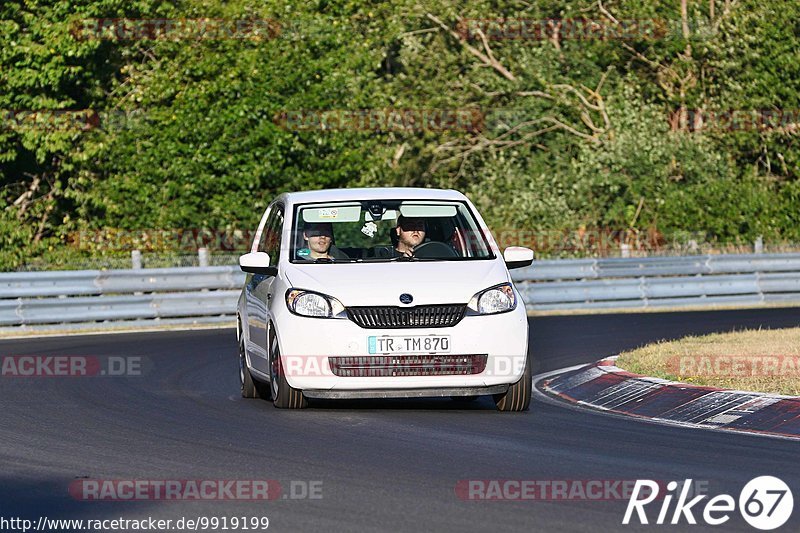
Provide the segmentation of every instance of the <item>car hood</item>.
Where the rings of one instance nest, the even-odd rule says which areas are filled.
[[[399,296],[404,293],[412,295],[413,301],[409,306],[436,304],[459,303],[466,304],[474,294],[491,286],[510,281],[507,270],[502,260],[475,260],[469,261],[367,263],[327,264],[288,264],[285,270],[286,278],[294,288],[309,290],[335,297],[346,306],[400,306]]]

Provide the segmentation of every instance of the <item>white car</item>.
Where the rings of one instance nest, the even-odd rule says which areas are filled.
[[[509,269],[531,265],[534,251],[512,246],[502,253],[473,204],[458,191],[414,188],[366,188],[285,193],[276,198],[268,207],[259,224],[250,253],[240,256],[240,267],[247,275],[237,310],[241,392],[244,397],[270,399],[280,408],[304,408],[309,399],[444,397],[472,399],[491,394],[500,411],[527,411],[531,393],[531,369],[528,354],[528,325],[525,307],[509,275]]]

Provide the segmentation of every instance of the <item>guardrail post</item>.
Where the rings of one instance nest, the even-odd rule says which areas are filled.
[[[135,269],[142,269],[142,256],[140,250],[134,250],[131,252],[132,268]]]
[[[209,256],[207,248],[199,248],[198,251],[199,267],[209,267]]]
[[[762,236],[758,236],[755,241],[754,244],[754,253],[757,254],[762,254],[763,252],[763,238]]]

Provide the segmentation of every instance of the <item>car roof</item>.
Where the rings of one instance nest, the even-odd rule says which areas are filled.
[[[378,188],[364,188],[330,189],[310,191],[284,193],[277,198],[291,204],[336,201],[383,200],[448,200],[463,201],[467,198],[460,192],[450,189],[417,188],[405,187],[382,187]]]

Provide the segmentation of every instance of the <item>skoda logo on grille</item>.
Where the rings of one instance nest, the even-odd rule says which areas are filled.
[[[400,302],[404,304],[408,304],[412,303],[413,299],[412,295],[411,295],[407,293],[402,293],[399,298]]]

